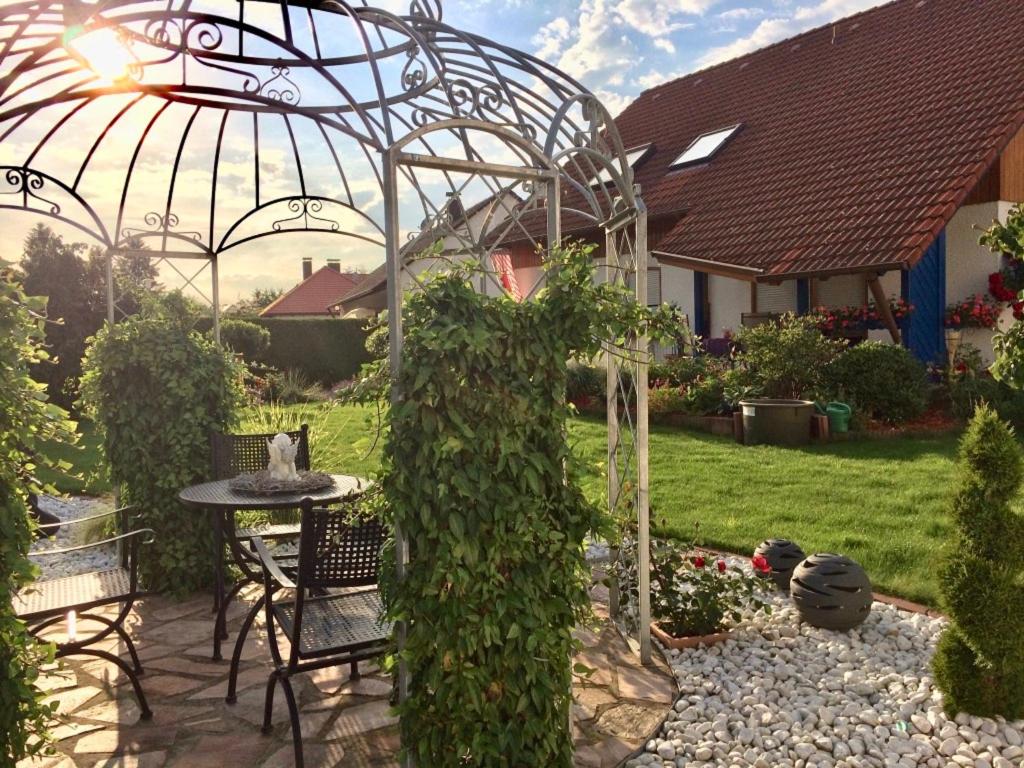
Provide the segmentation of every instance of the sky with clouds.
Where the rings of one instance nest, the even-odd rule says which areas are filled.
[[[757,49],[806,30],[881,4],[880,0],[581,0],[448,0],[443,4],[446,22],[540,57],[565,71],[601,97],[613,114],[620,112],[639,93],[662,82]],[[299,273],[299,256],[310,254],[299,246],[283,251],[271,244],[265,258],[221,269],[221,300],[227,304],[259,287],[289,288]],[[35,221],[23,214],[0,213],[0,258],[16,258],[25,233]],[[381,258],[354,251],[350,260],[343,249],[329,254],[318,248],[314,253],[320,264],[327,255],[341,256],[347,266],[371,270]],[[400,0],[380,0],[384,5],[395,5]],[[74,231],[57,229],[76,240]]]

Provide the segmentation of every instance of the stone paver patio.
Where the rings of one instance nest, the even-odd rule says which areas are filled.
[[[156,596],[138,602],[129,625],[145,670],[142,683],[155,717],[149,722],[142,721],[128,679],[109,662],[81,657],[68,659],[63,672],[43,677],[44,686],[59,704],[57,756],[19,764],[50,768],[230,768],[285,768],[293,764],[292,745],[284,696],[275,696],[274,734],[265,737],[260,730],[270,658],[262,627],[253,628],[243,654],[237,704],[224,704],[229,662],[212,662],[210,598],[205,596],[178,603]],[[582,768],[615,767],[645,743],[663,721],[676,696],[676,683],[660,656],[655,667],[643,668],[607,618],[602,587],[595,587],[595,607],[601,622],[596,628],[578,630],[585,648],[576,659],[595,671],[575,684],[574,734],[577,744],[576,765]],[[388,704],[392,682],[373,665],[363,663],[361,680],[349,680],[348,666],[320,671],[293,679],[300,704],[307,766],[319,767],[397,766],[398,732]],[[229,615],[231,636],[224,653],[228,656],[247,604],[234,604]],[[119,641],[109,640],[100,647],[121,655]],[[80,635],[90,627],[79,621]]]

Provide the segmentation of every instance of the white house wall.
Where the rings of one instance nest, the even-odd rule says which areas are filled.
[[[995,220],[1005,221],[1012,203],[1002,201],[961,207],[951,220],[946,230],[946,279],[947,303],[951,304],[977,294],[988,295],[988,275],[1002,268],[1001,258],[978,243],[981,232]],[[964,329],[963,341],[978,347],[986,363],[993,361],[992,333],[984,329]],[[1012,313],[1006,309],[1000,319],[1000,327],[1005,330],[1012,322]]]
[[[709,278],[710,328],[710,336],[715,338],[722,337],[726,331],[735,332],[741,328],[741,315],[750,312],[750,282],[712,275]]]

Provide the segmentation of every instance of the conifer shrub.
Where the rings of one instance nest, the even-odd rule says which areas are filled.
[[[1024,477],[1024,456],[1011,428],[1001,421],[995,411],[984,405],[978,408],[961,442],[957,486],[952,505],[956,534],[940,572],[940,585],[950,625],[941,638],[933,662],[935,678],[944,695],[944,706],[950,714],[961,712],[988,717],[999,715],[1012,719],[1024,717],[1024,565],[1024,519],[1010,507]]]

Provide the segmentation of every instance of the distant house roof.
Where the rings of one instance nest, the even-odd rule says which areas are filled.
[[[270,304],[259,314],[263,317],[301,316],[326,316],[331,314],[330,307],[337,303],[338,299],[364,279],[365,275],[340,272],[325,265]]]
[[[1024,123],[1024,54],[1019,35],[1024,26],[1024,2],[1017,0],[899,0],[643,92],[615,121],[627,148],[653,143],[655,149],[636,167],[635,176],[652,217],[675,211],[679,217],[654,246],[655,252],[729,268],[761,280],[783,275],[837,273],[914,264]],[[704,162],[675,164],[697,139],[739,126]]]

